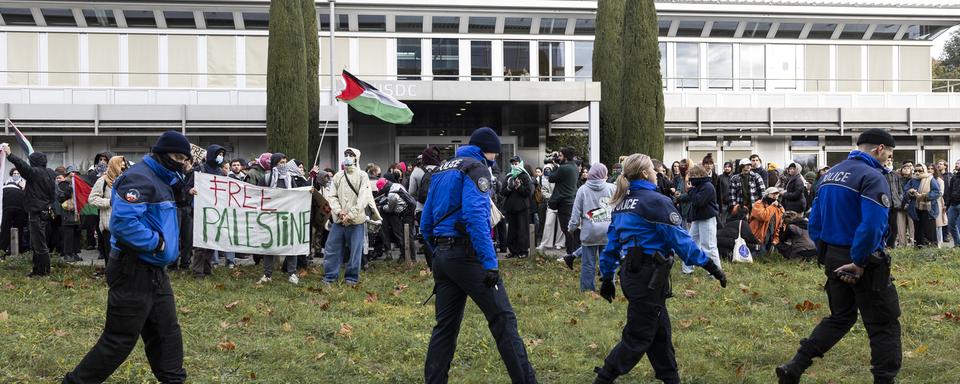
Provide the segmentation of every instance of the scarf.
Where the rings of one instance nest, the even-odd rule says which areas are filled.
[[[931,210],[932,206],[932,201],[929,200],[929,194],[931,190],[931,184],[933,180],[933,177],[925,173],[920,175],[920,185],[918,191],[919,195],[918,200],[918,209],[925,211]]]
[[[279,186],[286,189],[292,188],[291,179],[292,179],[291,174],[293,169],[297,168],[293,163],[288,161],[287,163],[275,167],[271,170],[269,187],[278,189],[279,181],[283,180],[286,184]]]
[[[511,169],[508,174],[508,178],[515,178],[521,174],[522,173],[526,173],[526,171],[524,167],[524,162],[521,160],[519,160],[517,165],[511,165]]]

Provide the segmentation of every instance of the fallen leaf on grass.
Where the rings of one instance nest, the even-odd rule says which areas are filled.
[[[398,297],[402,292],[408,288],[408,285],[404,284],[400,284],[398,285],[397,285],[392,293],[393,296]]]
[[[192,310],[188,307],[182,307],[179,309],[182,314],[189,314],[191,311]]]
[[[53,333],[55,336],[60,337],[64,337],[70,334],[69,333],[69,332],[60,329],[56,329]]]
[[[291,332],[292,330],[292,325],[288,322],[284,322],[281,326],[281,330],[284,332]]]
[[[684,329],[688,328],[692,326],[693,322],[692,320],[680,320],[679,323],[680,327]]]
[[[16,288],[17,287],[13,284],[9,282],[5,282],[3,287],[7,290],[12,290]]]
[[[234,278],[238,278],[243,274],[241,270],[237,270],[233,272],[232,275]]]
[[[304,269],[297,273],[300,278],[301,278],[305,277],[309,275],[308,271]]]
[[[63,287],[66,288],[74,288],[75,284],[73,280],[69,279],[65,279],[63,282]]]
[[[224,284],[220,283],[215,285],[215,289],[222,290],[225,288]]]
[[[315,356],[315,360],[319,360],[323,358],[326,354],[325,352],[320,352]]]
[[[799,304],[795,304],[795,309],[800,312],[806,312],[820,309],[821,308],[821,304],[815,304],[808,300],[804,300],[804,302]]]
[[[596,300],[603,298],[596,292],[594,291],[588,291],[587,295]]]
[[[921,354],[925,352],[929,347],[925,344],[921,344],[921,345],[917,347],[914,351],[915,354]]]
[[[251,380],[256,380],[257,378],[257,376],[255,372],[250,372],[248,376]]]
[[[378,297],[376,293],[374,292],[368,292],[370,291],[366,292],[366,297],[364,301],[366,303],[373,303],[377,301],[378,301]]]
[[[224,320],[220,322],[220,326],[224,329],[226,329],[230,327],[230,323],[228,323],[228,322]]]
[[[543,343],[543,339],[529,339],[527,342],[527,346],[530,348],[532,348],[542,344]]]
[[[237,345],[233,342],[228,340],[223,342],[218,343],[218,348],[223,351],[231,351],[235,349]]]
[[[234,308],[241,303],[239,302],[241,301],[235,301],[224,305],[225,309],[230,310]]]
[[[244,327],[250,324],[251,320],[252,319],[248,316],[244,316],[238,323],[237,325],[241,327]]]
[[[343,337],[351,337],[352,335],[353,329],[350,325],[345,323],[341,323],[340,328],[337,332],[337,335]]]
[[[593,342],[588,345],[588,347],[593,350],[594,350],[598,349],[598,345],[594,342]]]
[[[745,373],[744,366],[742,365],[738,365],[736,368],[735,372],[737,379],[743,379]]]
[[[318,287],[308,287],[307,290],[311,292],[320,293],[322,293],[323,292],[322,288]]]
[[[4,312],[0,312],[0,322],[5,321],[6,321],[9,319],[9,315],[7,311],[2,311]]]
[[[572,326],[577,324],[578,322],[579,321],[575,318],[571,318],[567,323]]]
[[[686,298],[692,298],[696,296],[697,295],[697,291],[688,289],[683,291],[683,293]]]

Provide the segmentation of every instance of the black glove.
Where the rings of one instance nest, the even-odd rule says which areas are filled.
[[[162,234],[159,232],[157,232],[158,238],[158,243],[155,249],[154,248],[154,253],[160,253],[164,251],[165,249],[165,243]]]
[[[702,266],[712,276],[717,279],[720,283],[721,287],[725,288],[727,285],[727,281],[726,277],[724,273],[712,260],[708,260],[706,264]]]
[[[610,303],[612,303],[612,301],[616,295],[616,289],[612,279],[610,278],[603,278],[601,281],[600,295]]]
[[[500,279],[499,272],[496,268],[491,270],[486,270],[484,278],[484,283],[488,288],[492,288],[496,286]]]

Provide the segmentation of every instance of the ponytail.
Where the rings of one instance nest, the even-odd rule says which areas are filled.
[[[619,205],[629,193],[630,185],[631,181],[645,178],[642,173],[645,169],[649,172],[655,172],[652,160],[649,156],[637,153],[629,156],[623,162],[623,169],[621,174],[618,178],[616,182],[617,189],[611,199],[611,206]]]

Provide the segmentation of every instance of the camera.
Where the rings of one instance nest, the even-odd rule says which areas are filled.
[[[554,164],[559,163],[560,159],[559,156],[560,156],[559,152],[553,152],[549,154],[548,154],[544,161],[545,164]]]

